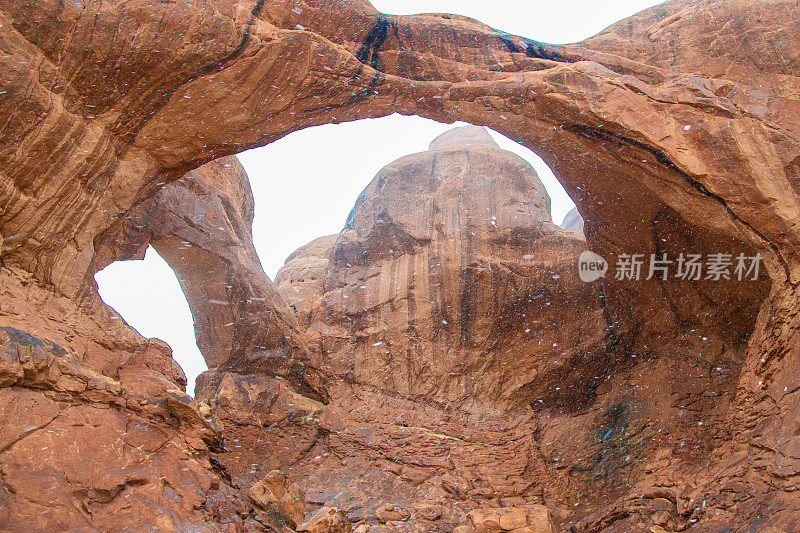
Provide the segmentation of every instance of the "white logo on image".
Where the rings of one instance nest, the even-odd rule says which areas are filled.
[[[578,260],[578,271],[581,281],[586,282],[590,282],[603,278],[608,270],[608,263],[603,257],[591,251],[588,250],[581,253]]]

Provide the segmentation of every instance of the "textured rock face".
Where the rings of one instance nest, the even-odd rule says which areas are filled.
[[[406,398],[403,380],[390,386],[397,398],[369,390],[360,395],[323,375],[342,366],[337,360],[313,362],[324,372],[318,385],[293,363],[303,360],[302,336],[292,333],[310,321],[329,322],[312,306],[293,326],[291,314],[245,254],[235,258],[213,243],[181,251],[182,243],[163,238],[198,317],[210,317],[197,331],[213,370],[206,378],[210,400],[220,383],[229,383],[227,397],[249,409],[237,418],[279,421],[271,448],[280,457],[295,453],[283,438],[306,444],[292,467],[318,500],[351,487],[348,508],[369,509],[374,503],[356,500],[364,479],[399,500],[421,499],[417,486],[437,487],[423,496],[478,507],[504,486],[501,506],[521,508],[542,499],[578,530],[634,530],[638,527],[713,530],[759,528],[796,529],[797,419],[798,198],[799,22],[794,1],[677,0],[652,8],[582,43],[559,48],[504,34],[460,16],[383,17],[364,1],[309,2],[107,3],[16,2],[0,0],[0,124],[0,228],[2,257],[0,327],[12,328],[1,382],[8,406],[0,435],[18,435],[0,453],[2,522],[25,527],[118,529],[120,524],[145,521],[153,529],[261,527],[257,513],[224,477],[217,484],[201,429],[168,409],[167,392],[182,386],[165,346],[139,338],[97,300],[91,275],[118,256],[116,239],[124,239],[126,221],[165,185],[211,159],[263,144],[306,126],[399,112],[488,125],[533,149],[550,165],[584,214],[587,245],[614,264],[621,254],[731,253],[764,256],[764,276],[752,283],[670,280],[631,281],[608,278],[601,284],[607,333],[603,379],[584,411],[553,409],[510,415],[518,402],[489,391],[481,401],[494,409],[479,426]],[[228,294],[218,285],[226,275],[250,276],[233,294],[272,300],[261,308],[235,300],[221,310],[193,298],[190,261],[218,272],[206,290]],[[370,450],[372,460],[331,475],[348,457],[324,455],[327,439],[346,451]],[[243,325],[254,313],[268,317],[233,336],[217,326],[226,315]],[[238,476],[252,467],[234,447],[221,455]],[[250,432],[225,410],[219,410],[227,431]],[[464,519],[444,514],[432,527],[450,528]],[[258,374],[245,375],[249,354],[258,352]],[[446,389],[438,398],[476,410]],[[247,217],[225,214],[239,232]],[[131,427],[164,437],[132,438]],[[240,251],[248,248],[242,232],[232,243]],[[316,292],[316,278],[298,291]],[[365,215],[363,229],[377,226]],[[297,260],[317,257],[311,249]]]
[[[386,166],[362,192],[341,234],[317,239],[291,255],[277,277],[279,292],[297,311],[308,340],[310,364],[324,376],[327,403],[310,402],[278,378],[255,374],[208,372],[198,384],[197,396],[211,403],[237,447],[220,455],[240,485],[252,483],[259,468],[282,467],[303,486],[310,500],[323,501],[347,511],[353,520],[386,522],[386,508],[409,509],[408,523],[445,532],[466,522],[466,513],[498,499],[509,507],[549,503],[567,523],[577,521],[572,500],[591,508],[624,491],[626,486],[654,471],[648,458],[658,456],[664,468],[680,463],[675,457],[689,441],[692,460],[718,438],[727,405],[724,394],[736,368],[724,346],[706,338],[710,351],[706,360],[673,352],[639,366],[622,358],[609,331],[621,338],[629,333],[609,320],[602,304],[600,283],[580,283],[575,265],[587,244],[581,236],[563,231],[549,221],[549,198],[529,164],[498,147],[481,127],[455,129],[434,140],[429,151],[405,157]],[[672,510],[669,523],[688,525],[690,518]],[[445,509],[434,518],[420,509],[427,504]],[[707,437],[694,434],[698,423],[712,426]],[[676,398],[666,405],[654,398]],[[719,366],[709,375],[709,360]]]
[[[276,275],[275,283],[278,290],[286,303],[294,309],[300,323],[306,325],[311,320],[312,307],[316,300],[324,291],[323,283],[329,262],[329,255],[331,247],[336,243],[337,235],[321,237],[300,248],[287,258],[285,264]]]
[[[443,531],[463,523],[468,510],[497,497],[513,501],[541,501],[542,493],[561,496],[561,489],[527,477],[549,477],[544,456],[536,450],[530,436],[539,427],[529,408],[573,411],[588,405],[607,363],[605,327],[598,284],[580,283],[575,265],[586,244],[582,238],[562,231],[550,221],[550,200],[529,163],[499,148],[483,128],[469,127],[452,130],[432,142],[430,150],[389,163],[364,189],[339,236],[319,239],[293,253],[277,276],[279,291],[298,312],[309,342],[311,363],[325,375],[329,403],[301,407],[305,402],[271,377],[209,372],[200,381],[196,394],[211,403],[241,448],[225,455],[235,479],[250,480],[252,470],[268,458],[301,482],[310,499],[335,504],[355,520],[404,521]],[[390,518],[389,508],[402,510],[402,518]]]
[[[297,531],[309,533],[349,533],[353,530],[350,523],[347,519],[338,509],[329,507],[323,507],[307,522],[300,527]]]
[[[584,221],[577,209],[573,207],[565,216],[561,224],[563,230],[582,234],[584,226]]]
[[[257,505],[280,516],[288,525],[294,528],[301,524],[305,515],[306,508],[303,496],[296,484],[292,483],[284,474],[276,470],[268,473],[265,477],[250,488],[250,496]]]
[[[542,506],[536,506],[528,509],[510,508],[503,508],[487,510],[476,510],[469,513],[470,521],[473,525],[476,532],[484,533],[490,531],[513,531],[529,533],[554,533],[558,531],[546,507]]]
[[[303,290],[309,299],[298,307],[313,310],[307,327],[320,367],[347,381],[413,399],[475,411],[519,409],[532,403],[575,407],[584,403],[595,387],[604,362],[606,326],[602,316],[598,284],[583,284],[577,278],[577,257],[586,247],[584,240],[565,233],[550,222],[550,199],[529,163],[499,148],[483,128],[469,127],[452,130],[433,141],[429,151],[407,156],[386,166],[363,191],[336,242],[324,254],[330,257],[319,292]],[[284,284],[284,298],[297,297],[293,288]],[[307,256],[313,243],[298,253]],[[294,257],[286,265],[294,272]]]
[[[215,531],[263,529],[255,509],[212,468],[210,447],[218,446],[218,424],[200,414],[183,391],[186,380],[164,342],[139,338],[119,317],[100,305],[93,310],[39,288],[29,274],[19,270],[5,268],[2,273],[2,307],[0,311],[0,522],[6,531],[99,530],[123,530],[132,524],[161,531],[198,528]]]

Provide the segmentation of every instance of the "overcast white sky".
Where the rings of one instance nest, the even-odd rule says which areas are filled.
[[[421,118],[395,115],[385,118],[312,128],[296,132],[265,147],[240,154],[240,158],[250,177],[255,197],[254,241],[266,272],[273,277],[289,254],[314,238],[339,232],[358,195],[380,168],[401,156],[425,150],[434,137],[452,127]],[[649,0],[562,0],[558,1],[518,0],[374,0],[373,5],[382,12],[399,15],[428,12],[457,13],[475,18],[498,29],[549,43],[576,42],[594,35],[612,23],[661,2]],[[175,358],[186,371],[191,392],[195,377],[206,368],[195,342],[190,311],[173,272],[154,250],[149,249],[145,260],[114,263],[96,275],[102,298],[143,335],[163,339],[172,346]],[[501,147],[514,151],[533,165],[551,196],[553,219],[558,224],[573,204],[544,163],[532,152],[493,132]]]

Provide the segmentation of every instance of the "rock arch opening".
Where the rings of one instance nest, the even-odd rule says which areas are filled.
[[[209,366],[252,364],[253,358],[265,359],[265,352],[274,353],[273,360],[286,355],[286,341],[270,339],[276,327],[266,325],[277,318],[282,327],[293,322],[281,305],[272,306],[278,298],[260,268],[263,262],[273,280],[284,260],[309,239],[340,231],[346,224],[344,214],[350,210],[371,175],[397,157],[424,151],[431,139],[459,125],[445,125],[421,118],[396,116],[303,130],[267,148],[238,155],[249,169],[250,179],[235,158],[225,158],[193,172],[171,184],[126,217],[123,231],[108,243],[104,257],[128,258],[148,252],[148,260],[138,266],[134,263],[115,263],[96,275],[106,301],[118,310],[129,322],[146,335],[156,332],[175,346],[177,359],[187,368],[191,389],[203,365],[197,363],[194,334]],[[535,154],[497,133],[492,133],[496,149],[512,150],[529,161],[533,178],[545,184],[546,218],[560,221],[567,214],[575,215],[573,203],[547,167]],[[191,306],[195,328],[191,339],[185,326],[187,307],[168,290],[161,290],[157,298],[147,300],[146,292],[130,286],[136,276],[162,276],[165,265],[158,253],[162,254],[175,271]],[[143,309],[163,301],[167,316],[159,319]],[[238,278],[244,270],[251,279],[246,288]],[[497,224],[497,210],[486,216],[486,223]],[[250,338],[258,328],[264,329],[261,342]],[[293,304],[292,294],[282,290],[281,296]],[[184,205],[193,205],[190,213],[179,212]],[[290,276],[283,276],[277,285],[285,285]],[[254,284],[260,286],[257,294],[251,293]],[[246,336],[245,347],[236,342]],[[132,300],[139,296],[138,310]],[[310,220],[323,223],[302,225]],[[169,328],[171,315],[176,327]],[[268,214],[259,221],[258,212]],[[492,169],[481,170],[490,177]],[[160,328],[150,326],[155,320]]]
[[[149,241],[173,264],[190,304],[211,370],[198,379],[197,395],[221,416],[238,446],[248,449],[228,458],[231,470],[246,479],[265,457],[306,482],[317,499],[327,499],[324,479],[333,472],[354,476],[374,460],[369,443],[355,436],[346,446],[354,458],[353,471],[338,464],[325,474],[324,457],[344,453],[336,437],[365,426],[398,444],[410,426],[420,440],[408,453],[421,454],[429,431],[441,438],[471,441],[490,428],[499,428],[516,443],[535,430],[540,451],[527,455],[502,438],[484,441],[485,453],[499,445],[523,456],[542,477],[560,461],[574,465],[569,480],[590,499],[619,494],[636,478],[641,460],[669,448],[689,455],[706,454],[725,431],[730,396],[734,393],[760,304],[770,290],[770,278],[742,286],[735,280],[684,280],[606,279],[594,285],[577,283],[574,260],[580,251],[561,233],[529,235],[512,231],[506,236],[474,233],[476,249],[487,246],[484,254],[449,250],[446,241],[416,229],[411,206],[382,204],[381,193],[393,199],[414,196],[407,187],[420,175],[438,184],[482,162],[487,146],[471,149],[445,143],[380,172],[358,200],[344,231],[331,241],[316,240],[293,256],[272,285],[262,270],[249,232],[255,212],[246,176],[234,157],[219,158],[164,188],[150,203],[137,208],[113,249],[129,250]],[[584,231],[591,247],[613,264],[624,255],[659,256],[698,252],[754,255],[755,250],[740,240],[692,222],[657,194],[674,170],[640,144],[582,128],[543,128],[527,143],[541,149],[586,216]],[[469,214],[435,197],[427,217],[442,225],[442,234],[454,235],[473,226],[454,221]],[[677,395],[681,400],[665,408],[651,401],[652,393]],[[525,475],[518,473],[505,492],[521,498]],[[482,213],[483,228],[502,223],[503,211]],[[404,482],[387,473],[400,498],[412,499]],[[519,245],[537,250],[508,261],[503,254]],[[471,200],[483,198],[463,181],[459,197]],[[359,509],[373,509],[380,495],[372,491]],[[420,350],[425,328],[434,329],[428,339],[442,339]],[[468,449],[455,444],[447,450],[467,461]],[[174,208],[192,204],[191,224]],[[379,425],[375,417],[397,417],[399,424]],[[501,481],[485,475],[480,483],[499,488]],[[524,337],[536,330],[537,347],[528,346]],[[420,310],[422,301],[440,303],[439,309]],[[491,194],[515,189],[512,179]],[[480,343],[473,335],[482,328],[490,332]],[[364,402],[378,406],[368,415],[363,413]],[[441,481],[454,489],[463,478]],[[286,292],[299,288],[302,297],[294,299]],[[520,259],[540,262],[533,270]],[[438,270],[436,266],[449,261],[455,266]],[[579,419],[581,431],[569,433]],[[356,496],[344,490],[342,501]]]
[[[196,377],[208,368],[195,340],[195,330],[190,309],[175,273],[154,248],[148,246],[141,261],[118,261],[109,265],[95,275],[99,293],[103,300],[122,316],[126,322],[144,336],[165,341],[172,350],[172,358],[183,368],[187,381],[187,392],[193,394]]]
[[[662,280],[647,274],[647,259],[677,257],[722,247],[718,252],[732,259],[740,254],[751,258],[755,252],[740,241],[694,226],[657,197],[656,191],[637,185],[642,174],[658,174],[659,156],[637,144],[594,131],[569,127],[546,129],[549,139],[534,138],[532,144],[539,145],[589,217],[585,231],[594,250],[607,257],[612,269],[583,307],[567,305],[587,287],[576,283],[566,291],[563,305],[572,314],[599,312],[603,320],[587,319],[585,324],[598,324],[593,347],[581,345],[572,355],[562,350],[570,324],[581,322],[567,315],[547,318],[549,328],[561,328],[561,336],[547,341],[554,349],[548,358],[573,369],[582,366],[576,357],[595,361],[569,383],[546,383],[547,392],[517,374],[514,393],[502,392],[504,405],[577,408],[591,402],[597,388],[616,368],[628,368],[640,359],[685,350],[714,355],[707,362],[728,369],[727,386],[733,386],[760,303],[770,289],[765,271],[758,282],[739,285],[729,279],[707,281],[701,274],[694,285],[669,276]],[[234,157],[218,159],[171,184],[129,215],[109,248],[125,256],[151,242],[173,266],[190,303],[198,343],[209,366],[252,371],[256,368],[285,375],[306,392],[315,390],[305,375],[307,361],[308,339],[303,330],[310,325],[313,301],[301,302],[283,287],[298,292],[294,275],[277,276],[277,289],[264,274],[252,235],[254,200],[247,174]],[[252,181],[266,183],[275,172],[292,180],[292,172],[339,187],[340,180],[317,150],[308,149],[325,142],[308,131],[295,134],[307,148],[291,155],[324,163],[314,172],[297,163],[279,169],[250,152]],[[441,306],[440,315],[423,318],[461,327],[461,344],[471,326],[470,311],[481,269],[473,266],[459,271],[469,278],[457,292],[462,296]],[[339,134],[336,141],[351,145],[348,151],[336,145],[328,150],[345,156],[337,162],[342,168],[355,159],[375,155],[375,146],[387,142],[374,133],[367,139]],[[386,341],[363,331],[374,331],[361,312],[351,311],[339,317],[350,321],[349,336],[363,338],[358,345],[383,345]],[[410,122],[437,133],[448,127],[422,119],[394,117],[319,128],[330,132],[385,121],[395,126]],[[635,279],[613,279],[615,263],[627,256],[641,256],[643,264]],[[539,168],[563,215],[571,200],[542,161]],[[268,230],[263,241],[269,251],[271,238],[293,224],[279,213],[276,221],[255,225]],[[330,245],[313,253],[339,255],[347,267],[358,261],[344,246]],[[542,295],[524,292],[512,297],[514,312],[526,318],[525,306]],[[286,197],[299,194],[274,187],[264,196],[287,206]],[[487,353],[512,353],[517,342],[483,346]],[[490,307],[486,312],[510,328],[517,325],[514,318]],[[643,327],[637,304],[662,317]],[[364,179],[359,175],[352,190],[343,194],[349,205]],[[318,362],[338,349],[316,347]],[[395,254],[404,247],[395,234],[388,252]],[[619,205],[636,205],[631,218],[618,211]],[[347,285],[329,275],[324,281],[346,291]],[[394,326],[402,331],[420,321],[418,317]],[[303,241],[296,240],[277,257],[286,256]],[[484,339],[514,336],[495,330]],[[319,210],[312,207],[294,221],[317,214]],[[518,147],[513,141],[495,134],[509,148]],[[403,136],[417,142],[422,135],[404,132]],[[341,214],[335,216],[334,232],[342,227]],[[628,225],[630,234],[620,241],[621,227]],[[195,206],[190,214],[178,212],[186,204]],[[411,364],[408,374],[428,372]],[[566,277],[557,268],[551,274],[555,280]],[[357,240],[350,246],[369,247],[366,241]],[[378,168],[388,161],[378,159],[369,163]],[[463,363],[456,364],[459,369],[445,374],[464,373]],[[290,259],[307,259],[305,250]],[[410,383],[403,383],[404,392],[412,395]],[[316,399],[326,395],[325,391],[314,391]],[[352,229],[353,211],[345,229]],[[465,388],[459,395],[476,396]],[[326,344],[324,336],[311,342]],[[487,222],[498,224],[496,214]],[[547,373],[532,366],[534,374]],[[518,283],[511,278],[499,283]],[[488,271],[496,277],[489,260]],[[412,197],[419,191],[405,190]],[[451,231],[464,230],[456,224]],[[430,383],[441,385],[434,376]]]

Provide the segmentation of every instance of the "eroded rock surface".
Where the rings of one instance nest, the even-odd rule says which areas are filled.
[[[199,379],[198,396],[211,404],[225,423],[235,448],[220,455],[241,484],[251,483],[262,468],[284,468],[303,487],[309,499],[337,506],[356,522],[387,522],[387,508],[412,509],[427,501],[443,510],[432,519],[414,511],[402,522],[446,532],[465,523],[468,511],[499,501],[508,507],[548,503],[565,523],[577,521],[574,502],[592,507],[625,492],[626,486],[655,472],[647,457],[659,456],[663,466],[680,465],[674,450],[688,459],[706,452],[710,443],[693,432],[705,423],[712,439],[725,438],[720,426],[728,405],[724,399],[737,366],[723,344],[706,338],[707,360],[676,353],[637,366],[638,353],[628,354],[616,342],[628,334],[603,305],[604,282],[584,283],[577,278],[578,255],[588,247],[583,237],[560,229],[550,221],[548,195],[530,166],[513,154],[500,150],[484,129],[471,127],[453,130],[433,141],[429,150],[388,164],[362,192],[340,235],[317,239],[291,255],[277,277],[279,291],[298,313],[308,341],[310,365],[325,376],[326,403],[310,402],[281,378],[255,373],[208,372]],[[674,397],[669,404],[653,398]]]
[[[484,533],[492,531],[509,531],[521,533],[556,533],[557,529],[547,508],[543,506],[535,506],[530,508],[501,508],[471,511],[468,516],[476,533]]]
[[[499,148],[483,128],[468,127],[454,130],[433,141],[430,150],[389,163],[362,192],[341,234],[319,239],[293,253],[277,277],[280,294],[298,310],[308,338],[312,365],[327,376],[326,393],[330,402],[308,409],[273,377],[210,372],[203,376],[197,394],[215,407],[241,448],[226,455],[234,475],[247,477],[267,456],[276,464],[291,464],[287,471],[305,487],[309,500],[333,503],[354,520],[389,522],[387,508],[410,509],[427,501],[442,510],[404,515],[427,528],[446,530],[464,521],[467,510],[496,498],[541,501],[543,494],[561,494],[542,480],[552,478],[532,436],[539,428],[530,406],[573,412],[588,405],[606,367],[606,329],[598,284],[580,283],[575,265],[586,244],[581,237],[562,231],[550,221],[550,199],[529,163]]]
[[[304,340],[299,331],[296,315],[283,301],[262,268],[252,241],[254,202],[247,175],[236,157],[225,157],[207,164],[160,189],[154,197],[144,202],[125,217],[120,231],[107,238],[97,259],[99,268],[115,260],[142,257],[147,246],[151,244],[175,271],[192,311],[198,345],[209,367],[242,368],[286,376],[291,375],[304,382]]]
[[[29,274],[16,269],[2,269],[2,306],[0,310],[0,443],[0,521],[5,531],[100,530],[124,530],[133,524],[161,531],[174,531],[184,528],[205,528],[210,531],[261,530],[268,524],[235,489],[226,483],[212,463],[211,449],[220,437],[217,428],[180,399],[187,398],[183,390],[186,380],[164,342],[139,338],[116,314],[102,307],[92,313],[68,299],[38,287]]]
[[[573,208],[566,214],[561,224],[562,229],[576,233],[582,234],[584,226],[584,221],[577,209]]]
[[[251,486],[249,493],[251,498],[259,507],[276,514],[290,526],[295,528],[303,522],[306,509],[304,498],[297,485],[293,483],[283,474],[278,469],[270,472],[261,480]]]
[[[360,0],[328,2],[99,3],[20,2],[0,0],[0,233],[2,237],[0,324],[5,330],[3,448],[0,454],[2,521],[16,527],[110,529],[144,520],[151,528],[269,528],[240,490],[257,458],[275,456],[321,506],[325,495],[353,494],[340,508],[364,509],[409,501],[457,501],[465,509],[494,499],[505,508],[547,503],[561,521],[579,530],[696,529],[795,529],[800,511],[797,499],[797,286],[800,273],[798,220],[800,25],[794,1],[675,0],[656,6],[574,46],[552,46],[503,33],[461,16],[387,16]],[[335,249],[353,254],[364,243],[377,264],[341,268],[336,256],[295,268],[314,271],[290,308],[248,255],[246,205],[224,201],[202,209],[226,222],[222,234],[191,219],[164,234],[151,233],[161,215],[144,215],[144,241],[159,235],[192,303],[204,354],[214,368],[207,377],[208,399],[229,382],[227,397],[248,409],[234,415],[220,408],[227,449],[215,467],[202,431],[167,408],[166,391],[182,389],[182,378],[163,343],[141,339],[98,300],[91,276],[117,257],[131,218],[165,186],[212,159],[269,142],[303,127],[395,112],[488,125],[536,151],[549,164],[584,214],[586,244],[614,265],[623,254],[761,254],[764,268],[758,281],[606,280],[600,282],[606,337],[601,381],[581,409],[554,396],[539,410],[524,405],[543,384],[507,395],[490,387],[473,400],[459,389],[457,375],[439,391],[431,383],[449,364],[443,356],[421,380],[418,398],[405,370],[364,375],[342,372],[348,349],[347,329],[305,338],[307,325],[339,324],[352,310],[322,283],[324,305],[308,304],[324,268],[342,275],[330,281],[343,289],[370,269],[403,263],[364,237],[380,225],[365,212]],[[186,201],[242,196],[240,183],[221,174],[197,194],[174,190],[178,208],[159,212],[187,215]],[[401,308],[388,316],[404,318],[398,331],[376,321],[366,335],[384,333],[395,347],[410,345],[409,311]],[[279,425],[251,434],[266,439],[263,450],[250,446],[237,457],[233,442],[263,419]],[[405,222],[411,233],[394,237],[406,256],[434,235]],[[475,342],[472,331],[491,331],[471,314],[468,331],[446,329],[457,349]],[[488,238],[469,256],[496,270],[499,243]],[[467,522],[444,506],[442,516],[427,527],[448,528]],[[236,298],[217,309],[195,296],[203,291]],[[399,302],[410,293],[408,280],[395,270],[391,278]],[[367,450],[374,455],[372,466],[341,464]],[[461,266],[442,251],[443,271],[463,275]],[[363,483],[399,501],[372,501]],[[472,285],[450,280],[456,302]],[[195,267],[216,271],[204,286]],[[374,356],[372,345],[353,348],[353,355]],[[240,335],[220,329],[231,316]],[[482,418],[466,425],[457,409]],[[455,466],[438,462],[447,449]],[[493,285],[478,276],[482,295]],[[297,260],[320,257],[310,249]],[[386,310],[386,297],[371,312]],[[338,446],[345,455],[323,454]],[[265,304],[244,303],[254,295]]]
[[[432,142],[429,151],[408,156],[387,165],[362,192],[342,232],[326,255],[329,259],[320,292],[307,291],[308,299],[300,308],[313,308],[307,330],[319,367],[354,384],[411,399],[476,412],[512,410],[534,403],[576,407],[590,396],[605,360],[605,328],[598,284],[582,284],[577,275],[577,256],[587,247],[584,240],[559,230],[550,220],[550,198],[530,165],[514,154],[500,149],[483,128],[467,127],[450,131]],[[294,296],[292,286],[280,290],[287,299]],[[297,259],[291,258],[286,267],[294,271]],[[307,257],[308,247],[297,252]]]

